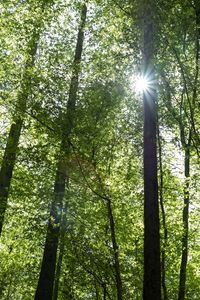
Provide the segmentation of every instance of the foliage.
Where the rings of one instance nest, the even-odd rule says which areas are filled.
[[[115,261],[108,215],[106,196],[111,199],[119,257],[120,268],[125,299],[142,300],[143,270],[143,136],[143,111],[141,97],[131,89],[131,77],[142,70],[141,4],[136,1],[89,1],[89,9],[75,117],[75,125],[70,136],[71,152],[68,164],[69,172],[69,189],[65,195],[64,214],[65,219],[64,236],[64,248],[59,288],[58,299],[117,299],[115,276]],[[21,115],[21,108],[17,103],[17,96],[21,88],[32,35],[35,30],[41,31],[34,65],[28,70],[31,78],[27,107],[24,116],[24,124],[20,140],[0,245],[0,299],[27,300],[33,299],[37,285],[53,190],[53,185],[60,144],[63,119],[66,112],[76,39],[81,1],[54,0],[46,2],[47,8],[43,13],[42,1],[33,1],[7,0],[0,4],[1,17],[0,48],[0,132],[1,136],[0,157],[2,159],[9,129],[17,111]],[[198,267],[200,261],[199,248],[199,221],[200,214],[198,200],[200,194],[199,185],[199,132],[200,128],[199,103],[198,43],[199,39],[197,19],[199,12],[197,8],[198,1],[159,1],[155,1],[157,14],[155,43],[156,47],[155,63],[158,82],[158,121],[162,143],[163,177],[164,181],[163,194],[168,235],[167,244],[163,242],[163,228],[161,224],[161,247],[165,247],[166,261],[166,283],[169,300],[177,299],[183,229],[182,218],[184,191],[184,144],[181,135],[181,125],[187,141],[192,125],[190,191],[189,238],[189,251],[187,271],[187,287],[185,300],[200,299],[200,279]]]

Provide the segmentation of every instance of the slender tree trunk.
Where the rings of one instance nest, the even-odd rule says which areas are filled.
[[[163,292],[163,300],[168,300],[168,296],[166,284],[166,277],[165,268],[166,256],[165,249],[167,242],[168,236],[168,232],[166,223],[166,219],[164,203],[163,198],[163,172],[162,153],[162,146],[161,142],[159,126],[157,131],[158,131],[157,135],[158,139],[158,143],[159,161],[160,178],[159,189],[159,193],[160,203],[162,218],[162,224],[164,232],[164,239],[163,248],[161,252],[161,281]]]
[[[159,213],[158,193],[157,172],[157,164],[156,141],[156,97],[155,78],[153,62],[154,51],[153,46],[153,39],[154,35],[153,24],[153,17],[154,1],[144,1],[144,47],[143,51],[144,59],[144,76],[150,81],[148,90],[143,92],[144,112],[144,275],[143,296],[143,300],[161,300],[161,276],[160,253]]]
[[[190,176],[190,152],[192,136],[196,137],[196,132],[194,120],[194,116],[195,106],[197,95],[197,86],[199,75],[199,54],[200,46],[199,48],[200,32],[200,5],[199,1],[194,1],[194,6],[196,14],[196,53],[195,74],[193,88],[192,102],[192,106],[190,109],[191,120],[191,124],[192,128],[190,129],[188,143],[186,144],[185,140],[183,135],[181,140],[183,140],[182,144],[185,149],[185,157],[184,166],[185,178],[184,197],[183,220],[183,226],[182,249],[181,264],[180,268],[179,287],[178,300],[184,300],[186,292],[186,275],[188,256],[188,243],[189,221],[189,206],[190,196],[189,192],[190,184],[189,180]],[[180,127],[183,133],[184,131],[183,125],[181,123]]]
[[[113,214],[111,199],[109,197],[105,197],[107,198],[103,200],[106,200],[107,209],[107,213],[109,222],[109,226],[108,228],[110,228],[112,245],[114,253],[114,263],[115,275],[117,294],[117,298],[118,300],[122,300],[123,298],[123,290],[121,276],[119,258],[119,249],[116,238],[115,223],[114,219]],[[102,191],[104,190],[104,186],[100,175],[99,174],[96,168],[96,164],[95,159],[93,165],[97,178],[102,189]],[[106,226],[106,230],[107,232],[107,227]],[[105,296],[106,298],[106,293]]]
[[[120,271],[119,256],[118,250],[119,251],[116,239],[115,226],[113,215],[112,208],[111,200],[109,199],[108,198],[107,203],[108,216],[110,224],[111,236],[112,243],[114,254],[114,261],[115,273],[117,292],[117,298],[118,300],[122,300],[123,298],[122,283]]]
[[[189,227],[188,223],[189,217],[189,198],[190,200],[189,191],[190,185],[189,181],[190,175],[190,146],[186,146],[185,149],[185,160],[184,165],[185,173],[185,177],[184,198],[183,219],[183,229],[184,229],[182,241],[182,252],[181,263],[180,272],[179,285],[179,289],[178,300],[183,300],[185,299],[186,285],[186,272],[188,257],[188,235]]]
[[[20,136],[23,124],[24,115],[25,109],[26,111],[27,100],[31,92],[31,69],[34,65],[37,49],[37,45],[39,38],[40,25],[34,30],[32,38],[28,46],[28,58],[24,69],[23,80],[22,78],[21,88],[18,94],[17,105],[15,112],[15,116],[12,123],[10,128],[6,146],[1,166],[0,175],[0,235],[1,235],[4,219],[9,193],[12,178],[13,170],[15,165],[17,152],[19,141]]]
[[[80,70],[80,65],[83,45],[85,21],[86,21],[86,15],[87,9],[85,4],[83,7],[81,14],[81,23],[79,28],[76,47],[73,68],[71,82],[69,92],[69,97],[67,106],[67,110],[63,124],[63,133],[59,158],[54,186],[54,192],[47,232],[42,263],[38,284],[35,296],[35,300],[51,300],[53,296],[53,290],[55,274],[56,260],[59,236],[60,231],[61,215],[62,208],[64,195],[66,186],[66,181],[68,174],[68,165],[70,150],[70,144],[68,140],[73,127],[74,115],[75,108],[77,95],[78,85],[78,81]]]
[[[185,149],[184,170],[185,176],[184,197],[183,220],[183,226],[182,249],[181,264],[180,268],[179,285],[178,300],[184,300],[186,292],[186,276],[188,257],[188,243],[189,221],[189,207],[190,195],[189,191],[190,187],[190,156],[191,142],[193,137],[198,139],[196,130],[195,125],[194,115],[197,98],[198,92],[197,94],[198,89],[199,73],[199,59],[200,43],[199,45],[200,39],[200,3],[198,0],[193,3],[196,15],[196,39],[195,44],[196,48],[195,67],[195,73],[193,87],[192,100],[192,104],[190,107],[190,119],[191,127],[189,133],[188,142],[186,142],[185,136],[184,125],[180,122],[180,130],[182,145]]]

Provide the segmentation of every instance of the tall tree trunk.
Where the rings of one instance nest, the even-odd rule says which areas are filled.
[[[27,100],[31,92],[31,68],[34,66],[36,53],[37,51],[37,46],[40,34],[40,29],[41,25],[37,23],[33,33],[32,39],[30,41],[28,47],[28,58],[25,65],[21,86],[20,90],[18,93],[17,106],[15,110],[15,116],[12,123],[10,128],[6,146],[1,166],[0,175],[0,235],[1,235],[4,219],[9,193],[12,177],[13,171],[15,164],[20,135],[22,129],[25,110],[26,110]]]
[[[168,232],[166,222],[166,217],[164,204],[163,197],[163,172],[162,153],[162,147],[160,134],[159,125],[158,126],[157,132],[158,142],[159,162],[160,177],[159,188],[159,197],[161,210],[162,218],[162,223],[164,234],[164,239],[163,248],[161,252],[161,281],[163,293],[163,300],[168,300],[168,296],[166,284],[166,276],[165,269],[166,255],[165,250],[167,242],[168,236]]]
[[[149,81],[149,89],[143,92],[144,112],[144,271],[143,300],[161,300],[161,276],[160,253],[159,214],[158,192],[157,173],[157,164],[156,141],[156,99],[155,76],[153,61],[154,52],[153,45],[153,39],[154,35],[153,24],[154,12],[153,14],[154,5],[154,1],[144,1],[144,41],[143,54],[144,64],[144,75]]]
[[[179,285],[179,289],[178,300],[183,300],[185,299],[186,285],[186,272],[188,257],[188,235],[189,227],[188,223],[189,217],[189,198],[190,200],[189,191],[190,185],[189,181],[190,175],[190,147],[188,144],[185,148],[185,156],[184,167],[185,177],[184,198],[183,219],[183,228],[184,230],[182,240],[182,253],[180,270]]]
[[[107,199],[107,204],[108,216],[110,224],[111,236],[112,243],[114,254],[114,262],[115,274],[116,282],[117,294],[117,298],[118,300],[122,300],[123,298],[122,283],[120,269],[119,258],[119,254],[118,252],[119,250],[116,238],[115,227],[114,219],[112,209],[111,199]]]
[[[80,72],[80,65],[83,45],[85,21],[86,21],[86,15],[87,9],[85,3],[82,9],[80,26],[79,28],[75,53],[72,75],[70,87],[69,92],[69,97],[67,106],[67,110],[63,124],[62,143],[61,141],[60,155],[57,166],[57,170],[56,175],[54,186],[54,192],[47,232],[42,263],[39,278],[38,284],[35,296],[35,300],[51,300],[53,296],[53,291],[55,272],[56,263],[56,259],[58,244],[60,229],[61,218],[61,214],[66,185],[66,181],[68,174],[68,163],[69,159],[70,149],[69,137],[73,127],[74,115],[75,108],[77,95],[79,74]]]

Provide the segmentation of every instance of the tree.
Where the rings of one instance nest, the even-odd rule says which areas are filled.
[[[149,82],[149,88],[143,92],[144,110],[144,280],[143,299],[146,300],[152,299],[159,300],[161,299],[161,278],[160,255],[159,211],[158,198],[157,169],[156,137],[156,97],[155,76],[155,72],[153,63],[154,55],[154,45],[153,47],[154,34],[153,21],[155,17],[155,5],[153,1],[148,1],[144,3],[144,44],[143,48],[144,70],[143,76],[146,77]]]
[[[63,204],[63,200],[65,191],[66,181],[68,176],[67,171],[68,164],[70,151],[70,140],[69,142],[70,135],[74,121],[74,113],[76,102],[77,93],[78,87],[78,82],[80,70],[80,65],[83,46],[84,32],[86,17],[87,8],[85,3],[82,8],[80,25],[78,33],[77,41],[73,65],[72,76],[69,91],[69,95],[67,107],[67,111],[63,120],[62,137],[58,162],[57,167],[56,176],[54,186],[54,193],[51,208],[50,216],[48,224],[47,232],[44,251],[40,275],[36,292],[35,297],[37,300],[41,299],[45,300],[52,299],[56,264],[56,259],[59,237],[62,214]]]
[[[174,58],[175,64],[179,73],[178,77],[180,89],[179,90],[175,87],[173,82],[169,79],[167,75],[164,75],[164,69],[162,72],[163,79],[167,96],[167,106],[179,128],[180,141],[184,155],[184,162],[183,160],[185,183],[184,181],[183,203],[184,201],[182,218],[183,222],[182,249],[181,254],[181,259],[179,283],[178,300],[184,300],[186,296],[186,272],[188,260],[188,250],[189,228],[189,213],[191,170],[191,156],[192,150],[195,145],[197,131],[196,130],[195,114],[196,106],[196,98],[198,86],[199,68],[199,24],[198,9],[195,2],[194,5],[189,5],[184,2],[180,4],[178,2],[176,9],[182,10],[183,14],[187,6],[187,12],[184,17],[182,16],[180,20],[177,34],[181,37],[179,43],[180,44],[172,44],[168,39],[168,44],[171,50],[171,54]],[[194,67],[186,69],[185,63],[183,61],[183,57],[193,61]],[[191,28],[189,24],[191,16],[195,27]],[[191,31],[190,43],[188,44],[187,32]],[[192,88],[189,82],[192,82]],[[175,103],[174,99],[178,99]],[[177,101],[178,103],[178,110],[177,107]]]
[[[183,78],[184,86],[183,93],[186,93],[186,100],[181,101],[181,105],[180,109],[181,113],[184,109],[184,114],[187,115],[187,104],[183,103],[187,100],[189,107],[189,113],[190,115],[189,120],[190,124],[187,132],[181,115],[179,116],[180,136],[182,145],[184,149],[184,173],[185,177],[184,196],[183,219],[183,226],[182,249],[182,253],[180,270],[179,291],[178,300],[184,300],[186,293],[186,273],[188,258],[188,246],[189,224],[189,213],[190,191],[190,179],[191,173],[190,173],[192,141],[193,137],[197,134],[196,130],[196,126],[194,120],[194,115],[197,97],[197,93],[199,72],[199,67],[200,45],[199,41],[200,37],[200,5],[195,1],[193,8],[195,12],[196,18],[196,28],[195,47],[195,67],[193,84],[193,88],[190,97],[189,92],[189,85],[185,79],[185,72],[181,67],[181,74]],[[182,99],[184,97],[182,93]]]
[[[40,35],[42,29],[43,21],[42,15],[44,14],[45,6],[48,3],[45,1],[41,3],[41,9],[39,17],[34,20],[34,26],[31,38],[27,46],[27,58],[25,62],[21,84],[20,90],[18,91],[16,109],[15,109],[13,121],[10,128],[5,149],[3,159],[1,164],[0,177],[0,233],[1,235],[5,212],[6,210],[10,187],[12,178],[13,170],[15,165],[18,146],[21,132],[23,124],[27,105],[28,97],[30,97],[31,93],[32,70],[34,65],[37,51],[37,46],[39,41]]]

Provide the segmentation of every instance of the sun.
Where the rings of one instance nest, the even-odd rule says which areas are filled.
[[[131,79],[131,86],[133,91],[137,93],[141,93],[146,91],[149,90],[150,84],[150,83],[147,77],[143,76],[139,75],[141,76],[132,76]]]
[[[136,90],[137,92],[141,92],[145,91],[149,88],[149,84],[148,80],[144,77],[140,76],[141,77],[138,77],[135,84]]]

